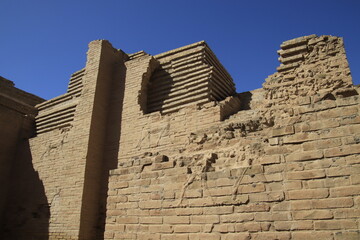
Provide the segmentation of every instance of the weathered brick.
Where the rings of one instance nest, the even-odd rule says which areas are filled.
[[[360,175],[360,166],[341,166],[339,167],[332,167],[327,169],[327,176],[331,177],[344,176],[355,175]]]
[[[281,155],[271,155],[267,156],[262,156],[264,157],[260,158],[259,163],[264,165],[269,164],[280,163],[281,161]]]
[[[286,231],[303,230],[312,230],[313,228],[313,222],[311,221],[278,221],[274,222],[275,229],[279,231]]]
[[[201,215],[197,216],[190,216],[191,224],[202,224],[215,223],[219,223],[220,219],[218,215],[206,215],[200,216]]]
[[[352,229],[358,229],[358,224],[356,220],[330,220],[326,221],[315,221],[314,224],[314,229],[317,230],[333,230]]]
[[[164,216],[163,219],[163,223],[166,224],[189,224],[190,222],[190,217],[188,216]]]
[[[297,211],[293,212],[293,215],[294,219],[299,220],[303,220],[322,219],[329,219],[333,218],[333,213],[329,210],[308,210],[304,211]]]
[[[237,192],[238,194],[247,193],[254,193],[261,192],[265,191],[265,185],[263,184],[254,184],[256,183],[249,185],[243,185],[239,186]]]
[[[288,232],[261,232],[259,233],[252,233],[251,236],[251,240],[267,240],[271,239],[284,240],[290,240],[291,238],[290,233]]]
[[[160,240],[161,238],[160,234],[156,234],[152,233],[153,234],[145,233],[138,233],[137,235],[138,239],[151,240]]]
[[[163,225],[150,225],[149,228],[149,232],[152,233],[172,233],[173,231],[173,226],[171,225],[161,224]]]
[[[319,139],[319,135],[317,133],[311,132],[302,132],[292,135],[283,137],[283,139],[282,139],[284,144],[290,144],[306,142],[315,140]]]
[[[235,225],[235,231],[238,232],[255,232],[268,231],[270,228],[271,224],[266,222],[244,222]]]
[[[256,213],[255,216],[255,221],[261,221],[259,222],[266,221],[264,222],[271,221],[280,221],[291,220],[291,216],[290,212],[277,212],[273,213],[263,212],[261,213]]]
[[[347,186],[334,188],[330,189],[330,196],[333,197],[341,197],[350,196],[359,195],[360,193],[360,185],[356,185],[354,186]]]
[[[272,137],[274,137],[286,135],[292,134],[296,131],[294,131],[294,128],[291,124],[290,126],[280,127],[282,128],[273,129],[272,133]]]
[[[241,213],[239,214],[224,215],[220,216],[220,218],[222,223],[240,222],[245,222],[250,221],[254,219],[254,214],[252,213]],[[206,217],[205,215],[204,217]]]
[[[203,209],[203,214],[206,215],[218,214],[219,215],[229,214],[234,212],[234,206],[218,206],[214,207],[208,207]]]
[[[216,233],[190,233],[189,236],[189,240],[201,240],[205,239],[210,240],[219,240],[221,239],[220,234]]]
[[[351,207],[354,205],[353,200],[353,199],[349,197],[350,198],[336,198],[320,199],[313,201],[312,202],[312,207],[315,208],[319,209],[336,208],[342,208]]]
[[[162,224],[163,220],[162,217],[142,217],[140,218],[139,219],[139,223],[144,224]]]
[[[305,161],[310,160],[323,158],[323,152],[318,150],[315,150],[313,151],[295,152],[290,154],[286,156],[285,157],[285,158],[287,162],[298,161]]]
[[[334,157],[343,156],[347,155],[356,154],[360,153],[360,149],[359,145],[355,144],[356,145],[347,145],[339,147],[336,147],[324,150],[324,153],[325,157]]]
[[[335,147],[342,145],[341,139],[337,138],[333,139],[330,139],[320,140],[308,142],[303,143],[303,145],[302,146],[304,151],[308,151],[315,150],[323,149]]]
[[[318,120],[319,119],[333,119],[338,117],[349,116],[357,113],[358,111],[357,107],[355,107],[351,106],[351,107],[342,108],[338,108],[325,111],[324,111],[317,113]]]
[[[332,232],[322,231],[306,231],[304,232],[292,232],[291,234],[292,238],[290,239],[295,240],[303,240],[305,239],[310,240],[333,240],[333,234]]]
[[[321,129],[324,129],[337,127],[339,126],[339,122],[333,119],[328,119],[324,120],[321,120],[317,121],[307,122],[302,124],[301,129],[304,132],[313,131]]]
[[[156,209],[161,208],[162,204],[162,201],[160,200],[151,200],[146,201],[140,201],[139,203],[139,207],[142,209]]]
[[[176,210],[175,208],[176,215],[180,215],[179,216],[183,215],[187,216],[185,215],[200,215],[202,214],[204,209],[208,209],[206,208],[178,208]]]
[[[345,231],[341,232],[335,232],[335,240],[356,240],[360,239],[360,231]]]
[[[118,217],[116,220],[117,223],[122,224],[132,224],[139,223],[139,218],[134,216],[120,216],[122,217]]]
[[[235,212],[266,212],[270,210],[270,205],[266,203],[258,203],[256,204],[250,204],[238,206],[235,206]]]
[[[329,196],[329,192],[328,189],[304,189],[302,190],[296,190],[288,191],[288,199],[292,200],[301,199],[318,199],[325,198]]]
[[[196,225],[192,224],[190,225],[176,225],[173,227],[174,231],[174,233],[192,233],[201,232],[201,225]]]
[[[316,170],[300,171],[291,172],[288,172],[286,175],[288,179],[293,180],[312,179],[321,178],[325,177],[325,171],[321,169]]]
[[[189,235],[187,234],[162,234],[161,239],[162,240],[189,240]]]
[[[271,192],[269,193],[255,193],[250,195],[249,197],[251,202],[276,202],[284,200],[284,193],[282,192]]]
[[[221,239],[228,240],[250,240],[250,234],[248,233],[230,233],[226,234],[223,238],[223,235]]]
[[[350,208],[352,209],[338,209],[334,210],[334,218],[347,218],[345,219],[355,218],[360,219],[360,209],[354,209]]]

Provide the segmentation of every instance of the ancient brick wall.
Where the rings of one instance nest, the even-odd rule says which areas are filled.
[[[159,113],[143,114],[135,103],[143,75],[149,75],[150,57],[145,57],[137,63],[129,61],[127,66],[130,73],[134,67],[139,74],[130,74],[129,82],[138,81],[134,86],[132,104],[126,105],[127,100],[125,96],[122,123],[123,129],[121,137],[118,169],[110,172],[105,239],[359,239],[359,159],[360,150],[358,138],[360,128],[358,88],[352,86],[351,78],[341,38],[326,36],[319,37],[312,35],[283,43],[279,52],[282,64],[276,73],[270,76],[262,89],[238,95],[243,109],[222,122],[221,109],[229,108],[231,101],[182,108],[178,112],[163,115]],[[129,118],[124,117],[129,111]]]
[[[37,105],[36,134],[14,159],[26,164],[12,172],[9,182],[15,181],[18,190],[11,192],[4,219],[7,229],[6,239],[168,239],[254,239],[358,239],[360,226],[360,144],[360,108],[359,87],[353,86],[342,39],[337,37],[311,35],[284,42],[278,52],[281,64],[275,73],[267,78],[261,89],[237,94],[230,76],[206,44],[201,42],[153,56],[142,51],[134,54],[127,54],[113,48],[109,42],[102,40],[90,42],[86,67],[73,74],[66,94]],[[33,185],[38,187],[36,191],[30,191]],[[22,172],[25,177],[17,178]]]

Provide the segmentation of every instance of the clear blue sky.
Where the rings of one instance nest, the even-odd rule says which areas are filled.
[[[360,0],[317,0],[287,1],[267,0],[260,1],[226,0],[183,0],[179,1],[141,0],[90,0],[86,1],[74,0],[0,0],[0,7],[0,75],[15,82],[17,87],[45,98],[49,99],[65,93],[70,75],[85,66],[87,46],[90,41],[97,39],[107,39],[116,47],[128,53],[143,50],[151,54],[156,54],[202,40],[206,41],[232,76],[239,92],[260,88],[266,77],[275,72],[278,64],[276,52],[282,42],[300,36],[313,34],[322,35],[332,35],[344,37],[345,45],[355,85],[360,83]]]

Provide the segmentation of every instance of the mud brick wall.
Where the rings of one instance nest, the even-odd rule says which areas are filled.
[[[237,95],[243,109],[232,115],[221,116],[221,110],[239,109],[230,98],[222,102],[183,108],[175,113],[162,115],[158,113],[143,114],[135,103],[135,93],[139,91],[141,78],[149,75],[150,57],[143,57],[142,62],[134,65],[139,75],[129,74],[136,83],[130,95],[134,97],[128,110],[125,99],[123,114],[131,113],[131,123],[121,122],[124,129],[121,137],[118,169],[110,171],[107,207],[105,239],[311,239],[359,239],[360,193],[359,176],[360,150],[359,144],[360,124],[359,112],[360,108],[359,88],[353,86],[341,38],[311,35],[282,43],[279,53],[281,64],[277,73],[269,76],[262,89]],[[130,61],[127,69],[131,72],[133,68]]]
[[[360,88],[353,85],[342,38],[311,35],[283,42],[278,50],[280,65],[275,73],[267,77],[262,88],[243,93],[236,93],[232,79],[204,41],[152,56],[143,51],[127,54],[115,48],[106,40],[97,40],[90,43],[85,67],[71,75],[67,93],[45,102],[14,89],[8,80],[0,83],[18,94],[17,100],[11,99],[0,89],[1,124],[17,117],[7,130],[12,136],[9,146],[0,149],[8,156],[0,176],[10,186],[0,188],[7,198],[0,205],[2,224],[1,239],[107,239],[150,239],[157,240],[180,239],[252,240],[271,239],[360,239]]]

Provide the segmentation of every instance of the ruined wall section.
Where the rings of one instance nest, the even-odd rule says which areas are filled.
[[[360,196],[359,167],[360,153],[359,149],[360,107],[359,89],[352,86],[341,38],[311,36],[286,42],[283,47],[301,45],[305,38],[306,44],[316,42],[321,46],[334,43],[334,51],[317,50],[313,61],[304,62],[302,57],[298,68],[292,68],[288,71],[280,70],[272,76],[281,76],[276,82],[267,82],[262,89],[238,96],[248,108],[229,117],[220,118],[220,104],[232,104],[230,99],[219,104],[211,103],[203,107],[183,108],[179,112],[163,116],[154,113],[131,119],[131,123],[122,122],[135,130],[123,138],[120,147],[127,146],[119,153],[119,168],[110,172],[105,239],[247,239],[359,239]],[[285,78],[296,70],[307,69],[309,64],[327,77],[318,79],[316,74],[304,81],[301,74],[289,81]],[[140,144],[136,140],[140,129],[147,134],[142,134]],[[208,115],[196,115],[202,111],[212,113]],[[161,126],[168,126],[163,135]],[[161,138],[151,137],[157,133]],[[291,96],[303,96],[296,99]],[[173,139],[182,141],[169,142]],[[141,72],[145,72],[146,64]]]
[[[331,36],[321,36],[311,35],[287,41],[281,44],[281,48],[278,52],[279,56],[280,65],[277,72],[267,78],[263,86],[265,93],[266,107],[272,110],[283,108],[283,111],[292,112],[285,106],[301,102],[308,103],[310,100],[310,96],[315,96],[312,103],[328,98],[335,98],[343,96],[350,96],[357,93],[353,90],[351,74],[347,60],[344,45],[342,38]]]

